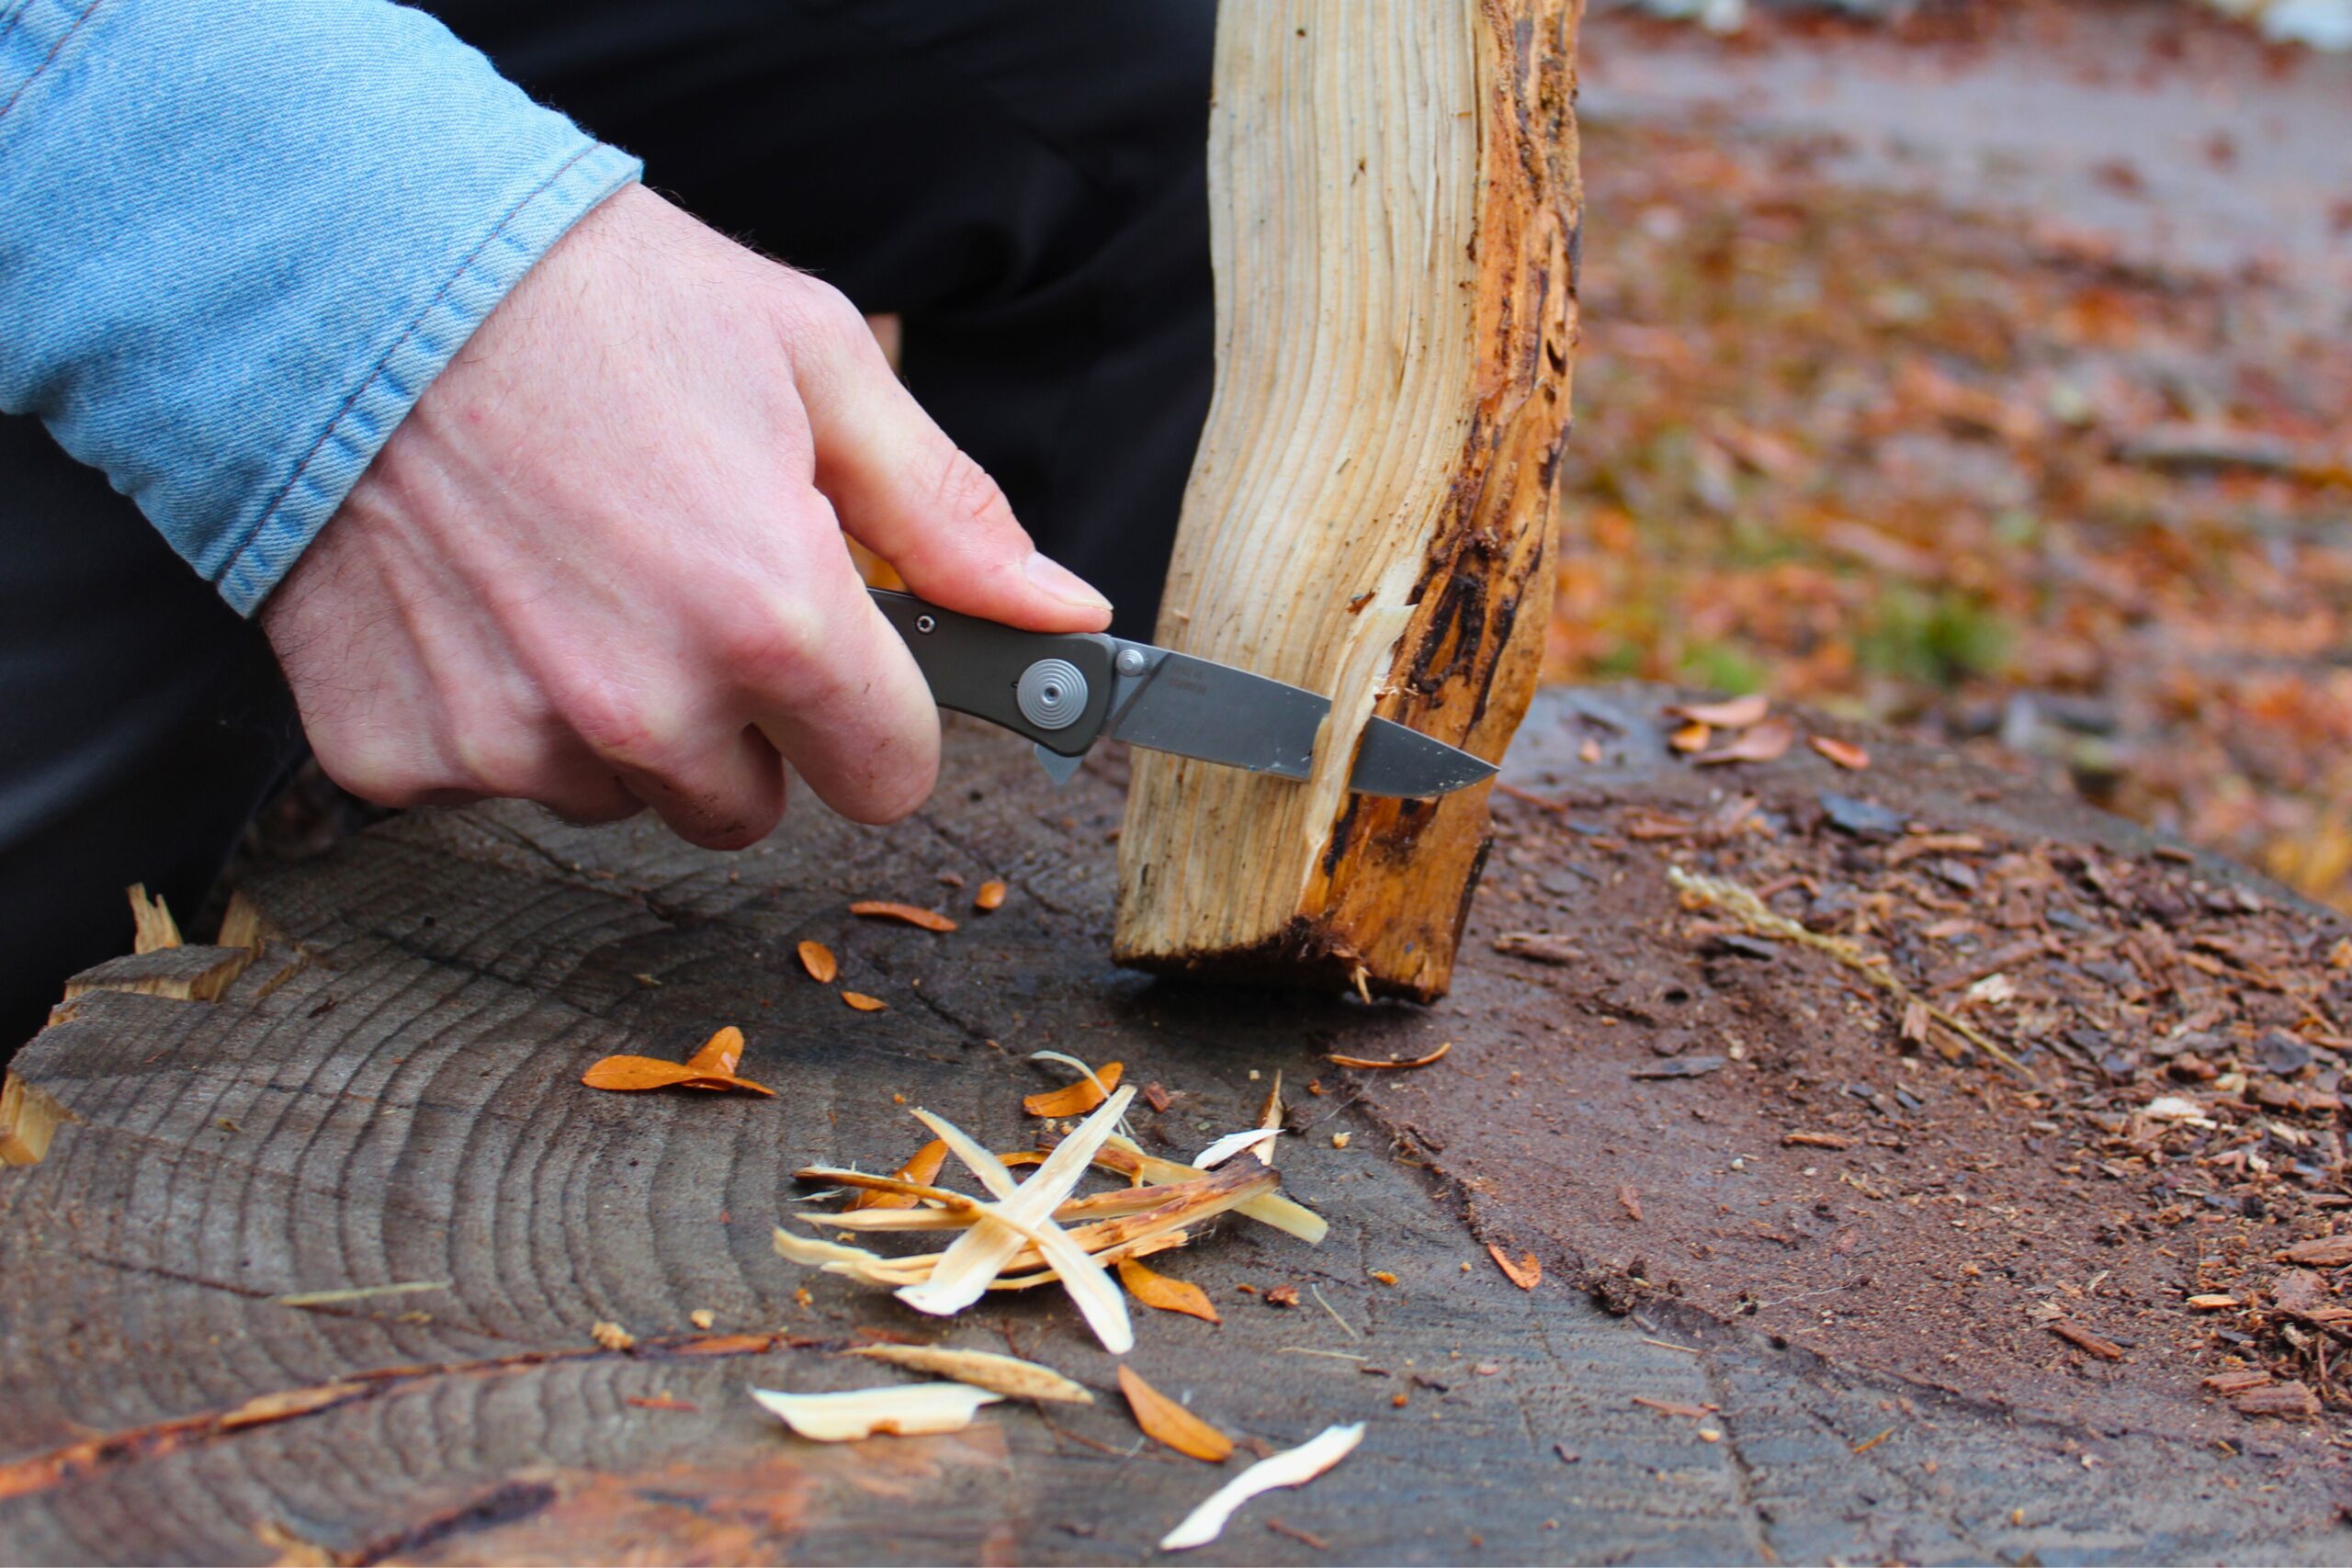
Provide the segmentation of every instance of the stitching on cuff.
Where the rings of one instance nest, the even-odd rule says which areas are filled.
[[[5,119],[24,94],[43,73],[93,15],[104,0],[90,0],[59,36],[49,52],[0,106],[0,119]],[[9,19],[7,27],[0,29],[0,44],[4,44],[41,0],[28,0],[28,4]]]

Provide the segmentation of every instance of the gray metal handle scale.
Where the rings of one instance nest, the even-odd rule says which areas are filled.
[[[1037,634],[949,612],[900,592],[872,588],[870,597],[911,650],[938,706],[966,713],[1018,733],[1061,756],[1073,758],[1084,753],[1103,729],[1114,694],[1114,640],[1102,634]]]

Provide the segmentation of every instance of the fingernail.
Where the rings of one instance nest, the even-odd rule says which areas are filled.
[[[1113,607],[1101,592],[1068,569],[1040,552],[1033,551],[1026,562],[1025,572],[1030,581],[1046,592],[1067,603],[1107,611]]]

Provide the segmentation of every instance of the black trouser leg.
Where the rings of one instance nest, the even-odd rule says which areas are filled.
[[[1183,486],[1208,402],[1213,342],[1204,163],[1214,0],[432,0],[429,6],[534,94],[646,160],[648,182],[717,226],[833,282],[868,312],[903,315],[907,382],[940,424],[996,477],[1039,545],[1112,596],[1122,635],[1149,637]]]
[[[292,704],[260,631],[231,611],[99,473],[67,457],[32,420],[0,418],[0,1061],[36,1031],[68,975],[130,949],[132,928],[124,886],[143,881],[184,919],[195,914],[255,810],[301,752]]]
[[[908,383],[941,424],[998,479],[1041,546],[1112,595],[1123,634],[1148,637],[1188,466],[1207,404],[1212,344],[1204,156],[1214,4],[1207,0],[448,0],[434,8],[527,88],[648,161],[650,180],[709,221],[833,281],[867,310],[904,316]],[[185,916],[197,908],[254,808],[300,751],[290,705],[257,628],[230,613],[96,474],[68,460],[30,422],[0,420],[0,1055],[28,1034],[69,973],[127,949],[130,929],[122,886],[143,880]]]

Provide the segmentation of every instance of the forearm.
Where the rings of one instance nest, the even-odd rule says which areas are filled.
[[[229,6],[178,0],[29,0],[0,18],[0,411],[38,414],[69,452],[106,471],[233,606],[250,613],[290,568],[422,393],[524,273],[582,215],[636,175],[635,162],[530,101],[431,17],[379,0],[249,0]]]

